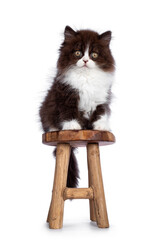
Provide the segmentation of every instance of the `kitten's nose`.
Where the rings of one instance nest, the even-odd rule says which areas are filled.
[[[88,60],[84,60],[83,58],[83,60],[85,64],[89,61]]]

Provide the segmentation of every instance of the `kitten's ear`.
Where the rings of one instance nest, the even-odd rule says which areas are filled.
[[[112,34],[112,32],[111,31],[107,31],[105,32],[100,35],[99,34],[99,38],[104,40],[109,44],[111,40]]]
[[[69,39],[73,37],[74,35],[75,37],[75,32],[70,26],[66,26],[64,32],[65,39]]]

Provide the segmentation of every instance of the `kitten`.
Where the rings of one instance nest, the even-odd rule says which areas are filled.
[[[110,130],[109,122],[111,95],[111,89],[113,81],[115,68],[114,65],[114,61],[109,47],[111,39],[111,32],[107,31],[102,34],[89,30],[74,31],[71,27],[66,26],[64,33],[64,41],[61,46],[60,51],[60,55],[57,64],[57,74],[51,87],[48,92],[46,97],[40,108],[40,115],[42,126],[44,131],[72,130],[74,129],[78,130],[83,129],[106,130]],[[78,183],[79,174],[73,147],[71,150],[71,155],[69,164],[67,184],[68,187],[76,187]]]

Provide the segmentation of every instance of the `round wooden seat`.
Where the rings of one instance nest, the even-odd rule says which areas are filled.
[[[61,131],[56,131],[44,133],[42,136],[42,140],[43,144],[49,145],[51,146],[55,146],[59,143],[69,143],[71,146],[76,147],[82,147],[87,145],[87,143],[99,143],[100,146],[108,145],[114,143],[115,141],[115,137],[112,133],[108,131],[88,130],[63,130]]]

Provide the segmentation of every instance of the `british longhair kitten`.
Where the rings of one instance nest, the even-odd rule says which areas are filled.
[[[114,77],[114,60],[110,49],[111,33],[109,30],[99,35],[96,31],[86,30],[75,31],[67,25],[64,32],[64,40],[60,48],[60,53],[57,65],[57,72],[52,85],[47,94],[40,108],[40,115],[42,126],[44,131],[73,130],[87,129],[100,130],[110,130],[109,122],[111,95],[111,89]],[[77,163],[72,147],[68,172],[67,187],[76,187],[78,183],[78,178],[79,176]]]

